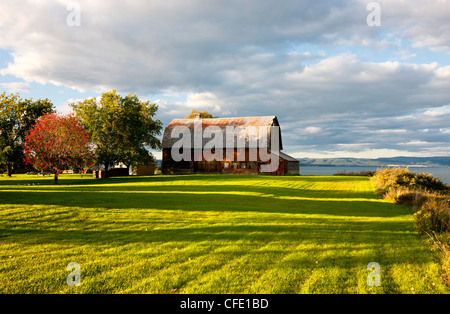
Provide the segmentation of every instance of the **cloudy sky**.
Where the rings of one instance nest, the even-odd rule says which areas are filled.
[[[137,93],[139,98],[160,104],[157,116],[166,126],[173,118],[184,118],[192,109],[205,110],[220,117],[277,115],[282,128],[284,151],[296,157],[360,157],[369,158],[399,156],[450,156],[450,0],[378,0],[374,5],[364,0],[235,0],[132,0],[128,1],[0,0],[0,91],[17,92],[24,98],[50,98],[60,113],[69,110],[68,103],[89,97],[96,97],[106,90],[117,89],[121,94]]]

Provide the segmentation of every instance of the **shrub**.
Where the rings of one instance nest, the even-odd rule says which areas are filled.
[[[396,203],[407,205],[414,209],[415,229],[421,234],[425,234],[431,237],[435,244],[441,251],[440,259],[443,267],[446,271],[445,279],[450,285],[450,273],[447,272],[450,268],[450,187],[444,184],[438,179],[426,173],[415,174],[406,169],[385,169],[377,171],[371,179],[376,189],[382,194],[384,198]]]
[[[433,196],[428,198],[428,200],[423,203],[420,210],[413,215],[416,221],[416,229],[419,233],[424,234],[432,234],[436,233],[439,234],[444,233],[450,230],[450,198],[441,196]]]
[[[392,189],[398,189],[402,187],[406,187],[410,189],[417,190],[442,191],[449,191],[449,187],[443,183],[438,179],[427,173],[420,173],[418,174],[410,172],[409,169],[394,168],[392,169],[386,168],[388,169],[377,170],[375,174],[371,179],[376,189],[383,195]]]
[[[344,170],[345,171],[340,171],[333,175],[340,176],[367,176],[372,177],[375,173],[375,171],[364,170],[359,172],[354,171],[350,171],[348,172]]]
[[[384,198],[397,204],[410,206],[413,210],[419,210],[424,203],[429,199],[430,193],[424,190],[416,190],[404,187],[401,187],[396,189],[392,188],[387,192],[385,193]]]
[[[406,169],[394,168],[396,169],[388,169],[378,170],[371,179],[376,189],[382,194],[384,198],[397,204],[402,204],[411,207],[415,212],[414,217],[416,221],[416,227],[417,231],[423,234],[441,234],[450,231],[450,204],[449,187],[436,178],[429,174],[423,173],[415,174]]]

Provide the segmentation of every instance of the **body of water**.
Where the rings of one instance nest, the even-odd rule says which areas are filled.
[[[300,171],[301,175],[333,175],[339,172],[350,172],[373,171],[383,167],[365,166],[300,166]],[[435,177],[439,178],[443,183],[450,184],[450,167],[409,167],[409,171],[416,173],[429,173]]]

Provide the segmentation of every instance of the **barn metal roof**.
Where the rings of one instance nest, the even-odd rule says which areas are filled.
[[[297,162],[299,162],[299,160],[287,154],[280,151],[279,153],[278,151],[278,155],[282,158],[288,161]],[[274,152],[275,154],[277,153],[275,152]]]
[[[224,118],[193,119],[174,119],[165,129],[162,142],[163,148],[171,148],[173,144],[179,141],[179,138],[171,138],[171,133],[174,128],[178,126],[185,126],[190,130],[191,134],[192,148],[194,143],[193,134],[194,126],[195,122],[202,121],[202,129],[213,126],[218,127],[223,131],[223,135],[224,143],[223,147],[227,149],[225,138],[225,132],[227,127],[238,127],[238,129],[243,134],[239,134],[235,138],[234,147],[238,148],[239,144],[237,137],[241,135],[245,138],[245,147],[249,149],[249,141],[247,130],[248,127],[267,127],[267,131],[268,137],[267,142],[270,149],[271,127],[274,126],[280,127],[276,116],[262,116],[260,117],[246,117]],[[210,138],[203,138],[203,146],[211,140]],[[282,149],[281,130],[280,131],[279,140],[280,146],[280,150]],[[258,140],[260,135],[258,133]]]

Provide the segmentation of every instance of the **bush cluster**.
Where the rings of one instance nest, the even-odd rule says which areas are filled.
[[[372,177],[372,181],[376,189],[383,194],[388,192],[393,189],[397,189],[406,188],[416,190],[436,191],[441,192],[448,193],[449,187],[437,178],[427,173],[416,173],[410,172],[408,168],[388,168],[384,169],[378,169]]]
[[[406,205],[412,208],[416,224],[417,231],[423,234],[441,234],[450,231],[450,187],[438,179],[427,173],[413,173],[406,169],[395,168],[391,169],[385,169],[377,170],[371,179],[378,192],[382,194],[384,198],[398,204]]]
[[[375,187],[384,198],[397,204],[406,205],[411,208],[415,219],[415,228],[421,234],[429,235],[439,247],[444,254],[443,263],[450,268],[450,187],[431,175],[426,173],[415,174],[406,169],[394,168],[396,169],[387,169],[377,170],[371,179]]]
[[[431,234],[429,233],[442,234],[450,231],[450,200],[448,197],[444,197],[437,195],[430,195],[430,197],[424,202],[420,208],[414,215],[416,222],[416,227],[417,231],[423,234]]]
[[[345,171],[340,171],[333,175],[340,176],[367,176],[372,177],[375,173],[375,171],[364,170],[359,172],[355,171],[347,171],[343,170]]]

